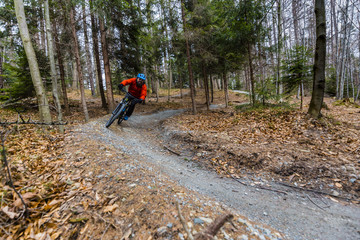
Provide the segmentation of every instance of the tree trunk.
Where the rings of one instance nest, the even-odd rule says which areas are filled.
[[[282,40],[282,30],[281,13],[282,9],[281,8],[281,0],[277,0],[277,26],[278,34],[277,41],[278,39],[277,46],[277,72],[276,76],[277,88],[277,94],[281,94],[283,92],[281,92],[280,73],[281,58]],[[253,84],[253,80],[252,69],[250,69],[250,72],[251,84]],[[251,86],[253,90],[253,85],[251,85]],[[253,66],[249,67],[252,68],[252,67]],[[255,104],[255,102],[252,103]]]
[[[337,13],[335,9],[335,1],[337,0],[331,0],[331,16],[332,18],[331,25],[334,29],[334,33],[333,35],[335,39],[335,41],[332,41],[332,52],[333,64],[335,64],[335,69],[337,69],[338,56],[338,34],[337,17]]]
[[[156,102],[159,102],[159,78],[156,77],[156,87],[155,85],[156,93]],[[155,74],[157,77],[158,72],[157,65],[155,65]]]
[[[78,88],[79,80],[76,62],[76,60],[72,59],[72,88],[73,90],[77,90]]]
[[[223,86],[225,98],[225,108],[227,108],[229,103],[228,87],[228,80],[226,74],[225,68],[224,68],[222,76],[223,80]]]
[[[99,22],[101,36],[101,40],[103,57],[104,64],[106,88],[108,107],[108,111],[109,113],[113,111],[115,107],[112,89],[111,76],[109,60],[108,53],[108,49],[106,36],[106,32],[104,24],[104,20],[100,17]]]
[[[255,82],[253,70],[252,56],[251,46],[252,45],[248,44],[248,49],[249,71],[250,79],[251,95],[251,99],[252,105],[255,105],[255,91],[254,82]]]
[[[94,54],[95,58],[97,72],[98,84],[100,94],[102,102],[102,108],[107,109],[107,105],[106,101],[102,79],[102,74],[100,60],[99,55],[99,51],[98,32],[97,26],[95,23],[95,19],[94,14],[92,11],[92,0],[90,0],[91,16],[92,35],[93,41]]]
[[[85,8],[85,4],[84,2],[82,6],[83,10],[83,26],[85,45],[85,51],[86,55],[87,69],[89,80],[92,96],[95,96],[94,76],[93,71],[93,65],[91,59],[90,51],[89,47],[89,43],[87,29],[86,13]]]
[[[326,25],[325,4],[325,0],[315,0],[316,29],[316,44],[315,53],[314,68],[313,85],[313,89],[312,96],[308,112],[311,117],[316,118],[321,117],[321,109],[323,102],[324,93],[325,87],[325,71],[326,49]]]
[[[71,7],[70,12],[70,18],[72,33],[73,37],[75,54],[76,64],[78,75],[80,91],[81,95],[81,100],[86,123],[87,122],[89,121],[89,117],[87,107],[85,96],[84,86],[82,68],[81,69],[80,57],[78,41],[76,33],[75,25],[75,21],[74,12],[75,12],[73,7]]]
[[[295,41],[296,45],[299,45],[299,32],[298,34],[299,30],[298,17],[298,0],[292,0],[292,9],[293,19],[294,29]]]
[[[338,83],[339,81],[337,96],[336,94],[337,99],[343,99],[344,88],[345,80],[344,75],[345,67],[346,51],[346,47],[348,39],[348,12],[349,0],[346,0],[346,6],[344,16],[345,14],[345,20],[344,25],[345,25],[342,44],[341,45],[342,50],[340,58],[341,63],[340,64],[340,69],[338,69],[338,74],[339,78]]]
[[[42,121],[49,123],[52,121],[47,97],[42,81],[35,52],[32,45],[31,40],[26,21],[26,16],[25,16],[23,0],[14,0],[15,10],[21,37],[24,47],[28,61],[31,75],[33,84],[36,92],[39,109],[40,119]]]
[[[56,70],[54,52],[53,39],[51,26],[49,10],[49,5],[48,0],[45,0],[44,3],[46,32],[48,48],[48,54],[50,62],[51,73],[52,83],[52,91],[54,99],[58,113],[58,121],[61,122],[62,120],[62,113],[61,106],[59,98],[57,82],[57,74]],[[63,133],[64,129],[64,128],[61,124],[59,128],[61,133]]]
[[[169,78],[168,89],[168,101],[170,101],[171,97],[172,80],[172,68],[171,63],[169,58],[169,72],[168,70],[169,74]]]
[[[54,36],[56,49],[58,62],[59,66],[60,75],[60,79],[62,91],[62,96],[63,102],[65,109],[65,115],[70,115],[70,110],[68,101],[66,85],[65,78],[65,73],[63,60],[62,53],[58,38],[56,26],[56,25],[55,21],[53,25],[54,27]]]
[[[187,59],[188,69],[189,74],[190,88],[192,103],[192,110],[193,114],[196,114],[197,112],[196,108],[195,95],[195,89],[193,75],[191,63],[190,50],[190,48],[188,40],[185,15],[184,4],[184,0],[181,0],[181,11],[183,23],[183,28],[185,36],[186,48]]]
[[[211,103],[213,103],[214,99],[214,87],[212,75],[210,73],[210,83],[211,97]]]
[[[46,43],[45,38],[45,30],[46,32],[44,25],[44,19],[43,14],[42,7],[40,4],[39,8],[40,28],[40,39],[41,37],[40,41],[40,45],[39,47],[40,49],[45,51],[45,47]]]
[[[4,88],[3,70],[3,48],[0,42],[0,91],[1,93],[1,89]]]
[[[204,87],[206,102],[207,111],[208,110],[210,109],[209,105],[210,107],[209,91],[209,87],[207,75],[206,68],[204,63],[202,63],[203,75]]]

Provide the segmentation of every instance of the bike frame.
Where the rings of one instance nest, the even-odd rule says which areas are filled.
[[[121,92],[122,90],[125,94],[125,96],[112,113],[112,115],[106,124],[106,128],[110,127],[111,124],[117,119],[118,119],[118,124],[119,124],[123,121],[129,106],[132,100],[137,99],[137,98],[133,96],[128,92],[126,90],[122,89]],[[131,101],[130,99],[131,97]]]

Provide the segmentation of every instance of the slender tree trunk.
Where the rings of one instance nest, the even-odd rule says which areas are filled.
[[[77,69],[76,60],[72,59],[72,88],[73,90],[77,90],[78,89],[79,79],[78,73]]]
[[[179,72],[179,76],[180,86],[180,98],[183,99],[183,78],[182,73]]]
[[[99,21],[100,30],[101,36],[101,40],[103,57],[105,74],[106,86],[107,100],[109,107],[108,112],[109,110],[109,113],[113,111],[115,107],[112,89],[111,76],[110,66],[108,54],[108,48],[106,36],[106,32],[104,24],[104,20],[100,18]]]
[[[168,73],[169,71],[169,75],[168,90],[168,101],[170,101],[171,97],[172,80],[172,71],[171,67],[172,69],[171,63],[169,58],[169,69]]]
[[[339,73],[339,86],[337,95],[337,99],[343,99],[344,88],[345,80],[344,75],[345,67],[346,51],[346,47],[348,39],[348,12],[349,0],[346,0],[346,6],[344,15],[345,15],[344,29],[343,40],[341,46],[342,50],[341,52],[341,56],[340,60],[341,62],[339,68],[340,66]]]
[[[228,80],[226,75],[226,71],[225,68],[224,68],[222,76],[223,80],[223,84],[225,99],[225,107],[226,109],[229,105],[229,101],[228,88]]]
[[[195,89],[193,75],[191,63],[190,50],[190,48],[188,40],[185,15],[184,4],[184,0],[181,0],[181,10],[183,23],[183,27],[185,36],[186,48],[187,60],[189,76],[190,83],[190,87],[192,103],[192,110],[193,114],[196,114],[197,112],[196,108],[195,95]]]
[[[39,45],[40,49],[41,49],[45,51],[46,47],[44,46],[46,46],[45,35],[45,31],[46,31],[44,26],[44,22],[43,11],[41,4],[40,4],[39,8],[40,28],[40,32],[41,36],[40,47]]]
[[[54,99],[58,113],[58,121],[62,122],[62,113],[60,101],[58,92],[57,79],[57,73],[55,63],[54,51],[53,40],[51,24],[50,20],[49,5],[48,0],[45,0],[44,3],[46,32],[48,48],[48,54],[50,62],[51,73],[52,83],[52,91]],[[64,128],[61,124],[59,128],[63,134]]]
[[[210,104],[209,95],[209,87],[207,75],[206,68],[204,63],[202,63],[203,74],[204,86],[205,93],[206,103],[207,110],[211,109],[209,108]]]
[[[95,20],[94,13],[91,13],[91,22],[92,30],[93,46],[95,59],[97,72],[98,85],[101,98],[102,102],[102,108],[107,109],[107,105],[105,96],[102,78],[101,63],[100,64],[99,50],[98,31],[96,23],[95,25]],[[91,10],[93,9],[92,6],[92,0],[90,0],[90,6]]]
[[[84,86],[82,68],[81,69],[80,57],[78,41],[76,33],[75,25],[75,21],[74,12],[75,12],[73,7],[71,7],[70,12],[70,18],[72,33],[73,37],[75,54],[76,64],[78,75],[80,91],[81,95],[81,100],[86,123],[87,122],[89,121],[89,117],[87,107],[85,96]]]
[[[293,19],[294,29],[295,41],[296,45],[299,45],[299,32],[298,34],[299,30],[298,17],[298,0],[292,0],[292,9]]]
[[[316,44],[314,66],[313,89],[312,96],[308,112],[311,117],[316,118],[321,117],[321,110],[323,102],[324,93],[325,87],[325,72],[326,50],[326,25],[325,4],[325,0],[315,0],[316,27]]]
[[[277,0],[277,28],[278,32],[277,52],[277,76],[276,74],[277,82],[277,94],[282,94],[281,88],[280,77],[280,72],[281,58],[282,40],[282,30],[281,11],[282,11],[281,6],[281,0]],[[252,72],[251,74],[252,69],[250,69],[250,72],[251,84],[253,84],[252,77],[253,79]],[[252,103],[255,104],[255,102]]]
[[[87,28],[86,13],[85,4],[84,2],[82,6],[83,14],[83,26],[85,45],[85,51],[86,55],[87,69],[89,80],[92,96],[95,96],[96,92],[95,91],[93,68],[93,65],[91,59],[89,44]]]
[[[3,47],[0,42],[0,91],[1,93],[1,89],[4,88],[3,70]]]
[[[39,106],[40,120],[49,123],[52,121],[47,97],[42,81],[35,52],[32,45],[31,40],[26,21],[26,16],[25,16],[23,0],[14,0],[15,10],[16,15],[21,37],[24,47],[28,61],[31,75],[33,84],[36,92],[38,104]]]
[[[252,59],[251,46],[252,45],[248,44],[248,51],[249,69],[250,79],[251,93],[251,97],[252,105],[255,105],[255,89],[254,84],[255,78],[254,80],[253,66]]]
[[[156,102],[159,102],[159,80],[156,76],[156,84],[155,82],[156,86],[155,85],[156,92]],[[155,74],[157,77],[158,73],[158,68],[156,64],[155,66]]]
[[[211,95],[211,103],[213,103],[214,99],[214,87],[212,75],[210,73],[210,81]]]
[[[70,110],[68,101],[66,85],[65,78],[65,73],[63,60],[62,53],[58,38],[56,25],[55,21],[53,25],[54,27],[54,36],[56,49],[58,62],[60,75],[60,79],[62,92],[62,97],[65,110],[65,115],[70,115]]]

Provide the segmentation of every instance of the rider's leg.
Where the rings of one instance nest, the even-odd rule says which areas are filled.
[[[134,100],[133,103],[132,101],[126,113],[126,116],[129,117],[131,116],[134,110],[136,102],[135,104]]]

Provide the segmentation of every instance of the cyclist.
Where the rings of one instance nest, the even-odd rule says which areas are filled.
[[[144,101],[147,94],[147,87],[145,83],[146,77],[144,74],[139,73],[136,78],[132,78],[125,80],[122,81],[118,86],[119,90],[121,90],[124,86],[129,85],[129,87],[128,91],[133,97],[132,99],[130,96],[131,104],[124,118],[124,120],[128,120],[129,116],[130,117],[134,110],[135,106],[137,103],[141,103]]]

